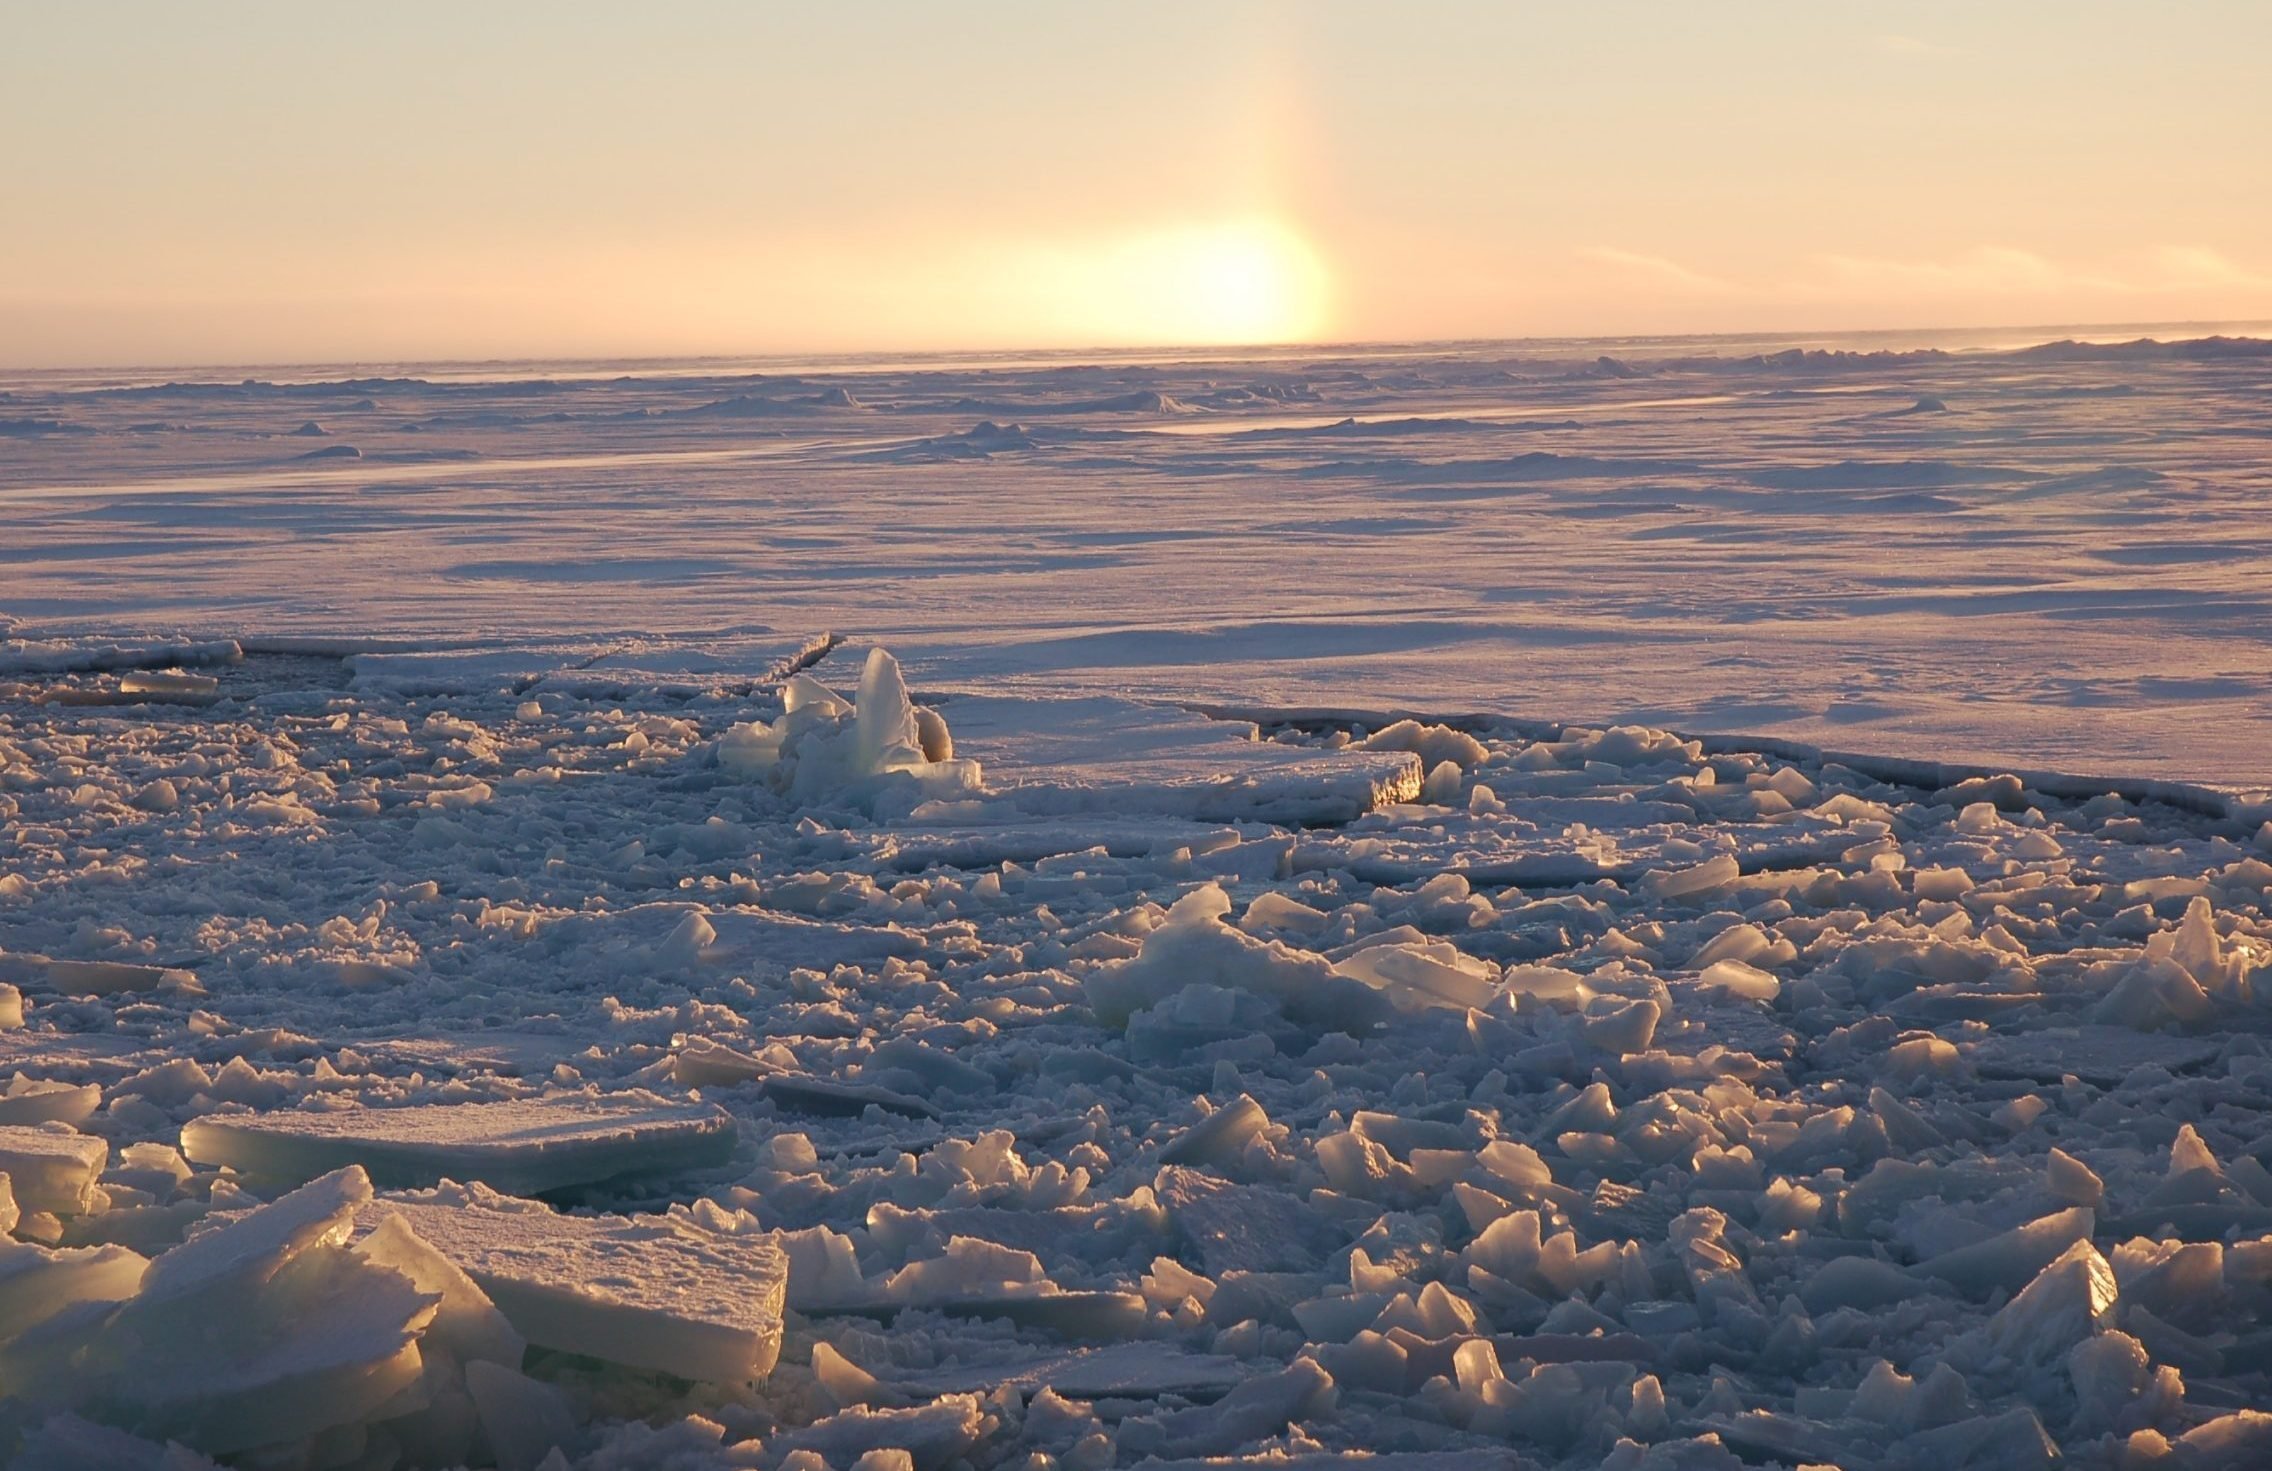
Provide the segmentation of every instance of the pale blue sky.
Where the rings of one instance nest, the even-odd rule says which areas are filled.
[[[0,3],[0,360],[12,365],[1072,345],[1265,338],[1384,338],[2272,317],[2271,6],[2260,4],[1277,4],[768,6],[752,4],[41,5]]]

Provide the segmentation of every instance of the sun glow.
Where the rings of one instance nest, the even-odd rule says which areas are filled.
[[[1275,220],[1257,219],[1172,227],[1083,249],[1058,251],[1027,282],[1062,332],[1096,342],[1175,345],[1242,345],[1311,340],[1324,331],[1329,319],[1330,276],[1318,253],[1296,232]]]

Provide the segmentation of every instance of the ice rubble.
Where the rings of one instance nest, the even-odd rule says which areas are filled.
[[[1405,744],[1326,752],[1257,738],[1255,727],[1170,706],[1102,696],[1067,698],[954,695],[934,705],[915,705],[892,656],[875,648],[866,657],[856,698],[845,702],[809,674],[796,674],[782,687],[783,714],[769,722],[745,722],[725,731],[712,748],[717,767],[738,776],[762,780],[800,804],[843,800],[871,813],[899,817],[902,842],[1042,854],[1077,851],[1093,839],[1098,822],[1117,829],[1151,818],[1145,845],[1194,837],[1182,824],[1240,821],[1306,825],[1344,822],[1380,806],[1420,797],[1425,766]]]
[[[887,659],[871,658],[856,703],[800,688],[776,720],[756,693],[341,694],[293,704],[0,713],[1,890],[22,1023],[0,1035],[0,1225],[0,1435],[21,1463],[435,1465],[835,1466],[1238,1464],[1581,1466],[2250,1466],[2262,1460],[2272,1278],[2269,863],[2261,818],[1993,781],[1904,788],[1837,761],[1730,751],[1638,730],[1535,732],[1483,722],[1225,723],[1242,763],[1392,762],[1414,779],[1335,828],[1296,831],[1243,814],[1200,829],[1180,787],[1123,769],[1123,795],[1155,804],[1144,843],[1078,845],[1114,748],[1106,715],[1021,769],[1013,718],[927,730]],[[1054,844],[1015,862],[910,840],[1026,824],[1058,802]],[[132,832],[164,834],[166,882],[114,858]],[[1216,739],[1162,722],[1157,751],[1211,751]]]
[[[715,747],[717,765],[732,774],[763,780],[796,801],[840,795],[867,806],[889,802],[904,811],[922,800],[956,797],[976,791],[981,777],[977,763],[954,758],[951,736],[939,716],[912,704],[896,660],[879,647],[867,654],[854,700],[847,703],[807,674],[793,675],[782,688],[782,714],[770,723],[744,722],[721,735]]]

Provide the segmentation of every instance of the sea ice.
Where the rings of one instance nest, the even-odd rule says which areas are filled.
[[[0,1173],[8,1176],[16,1205],[23,1210],[72,1215],[86,1213],[93,1204],[97,1180],[110,1154],[106,1140],[80,1133],[62,1122],[37,1125],[15,1124],[0,1125]]]
[[[943,727],[922,720],[910,699],[897,662],[882,648],[869,650],[854,702],[845,702],[807,674],[793,675],[782,689],[782,714],[771,722],[738,724],[719,738],[714,753],[719,766],[733,775],[761,779],[794,802],[841,798],[872,808],[881,803],[903,815],[920,801],[964,797],[980,789],[981,765],[965,757],[934,760],[924,749],[923,732],[932,728],[934,748],[949,749]]]
[[[1035,816],[1159,814],[1209,822],[1253,820],[1302,825],[1343,822],[1377,807],[1418,798],[1422,772],[1419,760],[1397,749],[1327,752],[1258,739],[1253,724],[1214,718],[1170,705],[1099,696],[1067,700],[964,694],[941,704],[959,753],[979,762],[1003,805]]]
[[[926,370],[867,364],[827,384],[709,369],[604,382],[138,385],[7,391],[97,433],[13,438],[8,453],[56,482],[21,521],[10,593],[126,621],[150,610],[146,556],[86,557],[143,527],[163,545],[242,495],[119,496],[133,459],[260,492],[230,528],[276,575],[248,592],[240,559],[172,559],[164,615],[222,628],[256,617],[284,635],[12,643],[0,655],[0,1003],[0,1128],[74,1121],[116,1161],[0,1215],[0,1455],[159,1464],[175,1432],[246,1466],[857,1467],[1166,1464],[1301,1468],[1864,1466],[2255,1464],[2272,1269],[2263,975],[2272,953],[2272,807],[2164,775],[2262,778],[2240,707],[2265,692],[2218,631],[2256,625],[2242,439],[2200,429],[2262,386],[2262,353],[2074,344],[2048,354],[1819,354],[1562,363],[1525,352]],[[1604,594],[1640,545],[1685,567],[1696,607],[1830,609],[1874,651],[1860,684],[1805,620],[1697,620]],[[228,461],[319,414],[397,481],[358,500]],[[758,424],[767,471],[675,460],[663,519],[616,472],[513,460],[529,437],[735,456]],[[563,1201],[566,1214],[465,1187],[368,1202],[351,1175],[269,1201],[291,1179],[351,1159],[409,1181],[472,1175]],[[2079,617],[2096,620],[2090,679],[2042,678]],[[2164,520],[2174,496],[2208,518],[2178,540],[2103,535]],[[401,555],[303,528],[371,515]],[[1434,713],[1292,703],[1395,699],[1422,688]],[[493,545],[465,541],[462,498],[477,489]],[[325,633],[342,607],[380,609],[366,634]],[[1216,545],[1241,571],[1186,596]],[[1930,389],[1954,415],[1884,416]],[[1969,700],[2021,668],[2028,699]],[[2102,774],[2008,769],[2033,752]],[[927,467],[909,524],[901,457]],[[1355,536],[1395,557],[1319,552]],[[676,1084],[701,1106],[624,1093]]]
[[[214,1455],[282,1444],[362,1421],[419,1380],[422,1364],[417,1341],[438,1303],[399,1273],[347,1250],[342,1243],[371,1188],[360,1170],[339,1171],[205,1231],[151,1263],[137,1290],[97,1328],[69,1375],[49,1380],[43,1390],[88,1416],[155,1439],[174,1439]]]
[[[85,1122],[102,1104],[102,1089],[96,1084],[73,1084],[35,1080],[17,1072],[0,1098],[0,1125],[27,1125],[57,1122],[75,1127]]]
[[[573,1217],[475,1185],[446,1185],[434,1192],[383,1198],[362,1208],[360,1220],[376,1234],[391,1215],[472,1280],[527,1342],[721,1385],[741,1385],[768,1375],[780,1351],[788,1260],[768,1236],[714,1233],[679,1217]]]
[[[732,1116],[713,1106],[672,1102],[651,1094],[563,1094],[493,1103],[438,1104],[325,1112],[291,1110],[245,1115],[214,1114],[191,1122],[182,1129],[182,1152],[195,1163],[229,1166],[251,1176],[293,1181],[354,1163],[386,1189],[430,1185],[448,1177],[474,1180],[511,1193],[533,1194],[628,1176],[687,1173],[719,1165],[731,1156],[737,1134]]]

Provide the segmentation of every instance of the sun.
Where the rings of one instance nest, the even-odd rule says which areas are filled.
[[[1182,228],[1140,238],[1124,247],[1115,269],[1125,277],[1127,301],[1137,311],[1128,328],[1177,343],[1239,345],[1301,340],[1313,336],[1322,324],[1325,290],[1324,271],[1314,252],[1298,235],[1274,222],[1260,221]]]
[[[1024,288],[1040,296],[1057,332],[1097,343],[1176,346],[1244,346],[1316,340],[1328,322],[1330,277],[1316,250],[1296,231],[1275,219],[1259,218],[1177,225],[1101,241],[1060,255],[1042,279],[1027,278]]]

